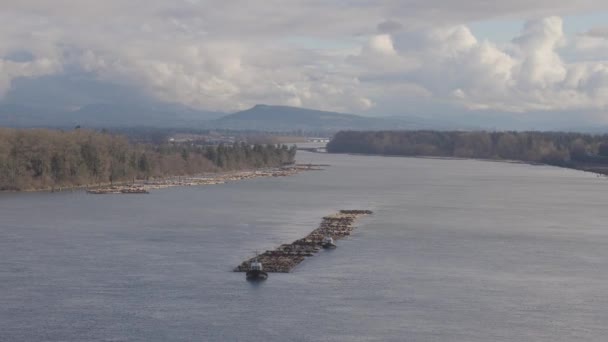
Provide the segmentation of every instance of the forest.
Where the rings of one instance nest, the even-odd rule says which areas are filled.
[[[514,160],[577,168],[597,168],[608,164],[608,136],[576,133],[552,132],[496,132],[476,131],[472,132],[450,131],[343,131],[336,134],[327,147],[329,153],[355,153],[410,156],[427,156]]]
[[[0,128],[0,190],[23,190],[52,189],[136,180],[150,178],[258,168],[275,167],[293,163],[295,158],[296,148],[283,145],[253,145],[242,143],[213,146],[201,146],[185,143],[139,144],[131,142],[124,136],[89,130],[77,129],[66,131],[43,129],[16,129]]]

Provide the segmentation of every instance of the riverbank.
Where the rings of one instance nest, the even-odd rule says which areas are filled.
[[[18,190],[0,190],[0,193],[25,192],[45,192],[86,191],[91,194],[139,194],[148,193],[152,190],[160,189],[179,186],[198,186],[223,184],[230,182],[255,178],[270,177],[279,177],[292,176],[304,171],[322,171],[330,165],[325,164],[321,165],[317,164],[297,164],[292,166],[272,168],[266,168],[232,171],[208,172],[194,175],[172,176],[151,178],[147,180],[139,179],[129,181],[111,182],[103,182],[92,184],[86,184],[69,186],[37,188]]]
[[[564,132],[545,132],[533,131],[521,132],[509,131],[503,132],[491,131],[443,131],[420,130],[416,131],[342,131],[337,133],[327,146],[328,153],[363,153],[377,155],[420,157],[428,156],[509,162],[523,163],[533,165],[547,165],[608,175],[608,135],[599,135]]]
[[[571,162],[571,165],[561,165],[530,161],[503,159],[493,159],[456,157],[442,156],[429,156],[419,155],[415,156],[399,155],[376,154],[362,153],[334,153],[337,154],[344,154],[356,156],[369,156],[393,158],[409,158],[422,159],[445,160],[469,160],[489,162],[527,165],[536,166],[548,166],[568,169],[596,174],[599,176],[608,177],[608,165],[602,165]],[[316,152],[319,153],[326,153],[324,152]],[[333,152],[328,154],[334,154]]]
[[[211,145],[188,143],[181,143],[161,140],[155,143],[134,143],[123,136],[83,129],[64,131],[48,129],[2,129],[0,133],[0,139],[4,148],[0,149],[0,190],[17,191],[45,191],[66,190],[117,183],[126,184],[135,179],[146,179],[164,177],[168,175],[195,174],[225,170],[243,170],[257,168],[281,167],[295,163],[296,146],[269,144],[248,144],[242,143]]]
[[[324,170],[318,165],[303,165],[297,164],[293,166],[278,168],[270,168],[251,170],[223,172],[219,173],[210,173],[188,176],[175,176],[146,180],[142,180],[125,184],[118,184],[109,186],[91,187],[87,188],[87,193],[92,194],[147,194],[153,190],[162,189],[172,187],[195,186],[218,185],[238,181],[257,178],[280,177],[294,176],[304,171],[317,171]]]

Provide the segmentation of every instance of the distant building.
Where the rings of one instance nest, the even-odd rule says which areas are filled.
[[[331,140],[329,138],[313,137],[309,138],[307,138],[307,142],[323,143],[327,143]]]

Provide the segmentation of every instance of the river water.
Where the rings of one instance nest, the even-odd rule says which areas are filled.
[[[0,341],[553,341],[606,341],[608,330],[608,180],[586,173],[553,167],[474,161],[317,154],[298,152],[299,161],[332,164],[327,170],[306,172],[293,177],[251,180],[223,185],[156,190],[149,195],[88,195],[82,192],[0,194]],[[323,215],[350,208],[374,210],[375,214],[360,220],[353,235],[339,242],[336,250],[322,252],[302,263],[291,274],[271,274],[267,281],[258,285],[245,282],[244,274],[231,272],[241,261],[259,252],[298,239],[317,227]]]

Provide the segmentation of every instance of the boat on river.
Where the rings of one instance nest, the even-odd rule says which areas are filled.
[[[325,238],[324,236],[322,243],[322,247],[326,249],[332,249],[337,247],[332,237],[326,236]]]
[[[260,263],[256,256],[256,258],[251,262],[249,270],[246,273],[246,279],[250,281],[260,281],[265,280],[268,278],[268,274],[264,271],[263,270],[263,266],[261,262]]]

